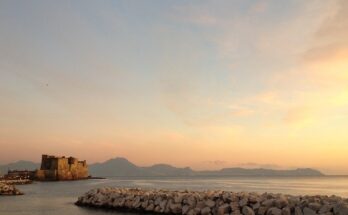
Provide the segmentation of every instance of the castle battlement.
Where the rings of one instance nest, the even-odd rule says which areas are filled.
[[[88,167],[86,161],[80,161],[76,158],[72,157],[45,155],[45,153],[42,157],[41,166],[40,170],[37,170],[36,175],[36,180],[75,180],[88,178]]]

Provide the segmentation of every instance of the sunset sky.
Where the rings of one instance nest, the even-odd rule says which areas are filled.
[[[181,167],[189,166],[195,169],[216,169],[235,166],[247,167],[288,168],[307,167],[316,168],[328,174],[348,174],[348,0],[272,0],[208,1],[204,0],[182,1],[170,0],[126,1],[30,1],[2,0],[0,4],[0,164],[21,160],[39,161],[41,154],[70,155],[86,160],[90,163],[103,161],[116,157],[125,157],[136,164],[143,166],[158,163],[166,163]]]

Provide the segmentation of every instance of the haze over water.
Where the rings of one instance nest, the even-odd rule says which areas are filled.
[[[335,177],[252,177],[248,178],[240,177],[219,178],[209,177],[185,178],[162,178],[158,177],[152,178],[113,178],[102,180],[89,180],[66,182],[39,182],[29,185],[18,186],[26,195],[0,198],[0,214],[27,215],[27,214],[36,215],[50,214],[51,215],[88,215],[93,214],[97,215],[110,214],[110,212],[88,209],[75,206],[74,203],[79,195],[81,195],[90,189],[108,186],[117,187],[134,187],[163,189],[182,190],[186,189],[193,190],[225,190],[238,192],[240,191],[280,193],[298,195],[336,195],[348,197],[348,177]],[[124,213],[113,213],[116,214],[126,214]]]

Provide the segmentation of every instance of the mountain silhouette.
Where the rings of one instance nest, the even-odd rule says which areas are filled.
[[[158,164],[148,167],[140,167],[130,162],[124,158],[117,157],[113,159],[107,160],[106,162],[93,164],[89,166],[89,170],[91,175],[96,176],[104,176],[102,177],[109,176],[187,176],[191,175],[195,172],[189,168],[177,168],[170,165],[164,164]]]
[[[0,174],[6,174],[8,170],[34,170],[39,168],[40,166],[40,164],[35,162],[27,161],[20,160],[20,161],[15,162],[4,165],[0,165]]]
[[[200,171],[195,171],[188,167],[182,168],[175,167],[167,164],[157,164],[146,167],[141,167],[134,164],[127,160],[126,158],[117,157],[101,163],[89,164],[89,174],[96,177],[114,177],[121,176],[125,177],[136,176],[185,176],[323,176],[324,174],[317,170],[309,168],[301,168],[290,170],[279,170],[260,168],[251,169],[243,168],[224,168],[220,170]],[[34,170],[39,168],[41,164],[28,161],[18,161],[4,165],[0,165],[0,174],[6,174],[8,170]]]
[[[184,168],[179,168],[166,164],[157,164],[147,167],[140,167],[132,163],[124,158],[116,158],[107,161],[103,163],[99,163],[90,165],[90,174],[94,176],[106,177],[119,176],[323,176],[324,174],[317,170],[308,168],[289,170],[278,170],[258,168],[259,169],[233,168],[225,168],[220,170],[206,171],[195,171],[188,167]]]

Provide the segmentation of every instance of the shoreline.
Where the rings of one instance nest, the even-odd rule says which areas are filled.
[[[328,215],[348,215],[348,199],[337,196],[310,195],[300,196],[280,194],[245,192],[233,192],[217,190],[213,191],[189,191],[187,190],[181,191],[132,188],[100,188],[90,190],[82,196],[80,196],[75,204],[78,206],[120,211],[172,214],[186,214],[191,215],[200,214],[204,215],[215,214],[222,215],[226,214],[237,215],[241,214],[248,215],[313,215],[317,214]]]

